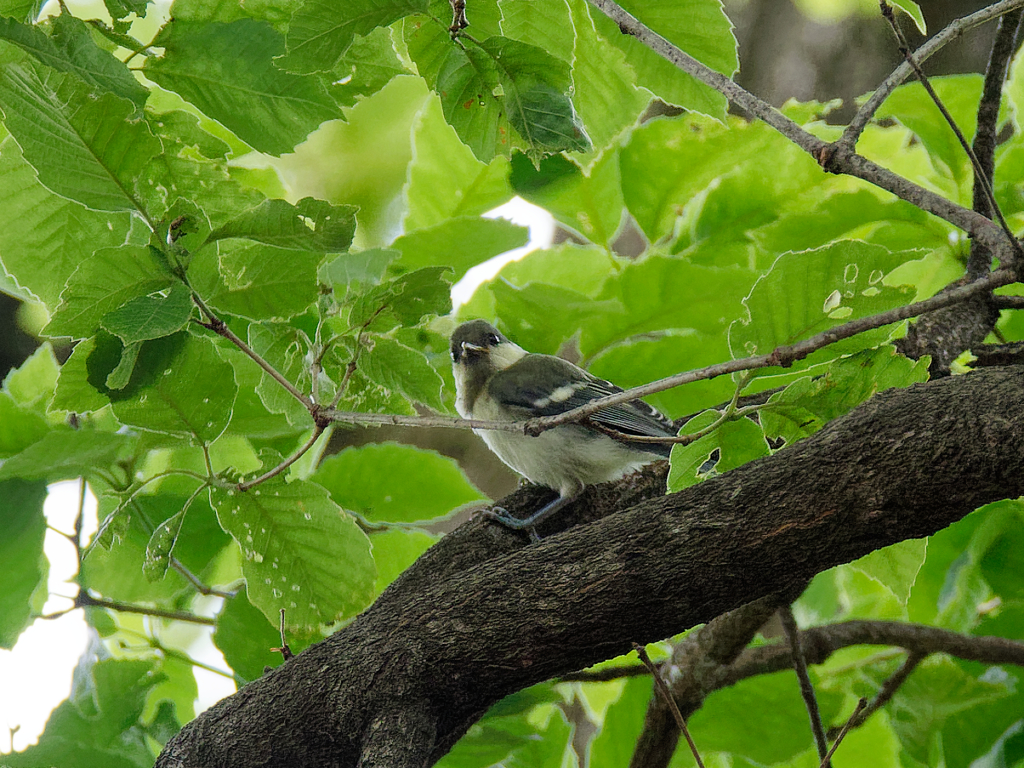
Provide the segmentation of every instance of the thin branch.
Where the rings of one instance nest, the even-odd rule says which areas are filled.
[[[922,187],[853,152],[852,145],[826,142],[805,130],[787,117],[725,76],[713,70],[687,54],[650,29],[611,0],[587,0],[594,6],[611,18],[623,33],[634,37],[647,47],[696,79],[723,94],[732,103],[765,122],[810,154],[829,172],[842,173],[862,179],[948,221],[998,250],[1006,247],[1002,231],[987,218]],[[1024,4],[1024,0],[1008,0],[1012,7]]]
[[[1024,310],[1024,296],[1008,295],[993,295],[992,300],[993,306],[998,309],[1015,310]]]
[[[963,133],[950,113],[933,88],[927,77],[917,62],[912,52],[892,9],[885,0],[880,0],[880,6],[883,15],[889,23],[898,41],[901,52],[914,71],[921,84],[935,104],[954,133],[969,159],[974,170],[976,190],[980,187],[988,204],[989,208],[995,215],[1008,240],[1013,246],[1019,259],[1024,260],[1024,250],[1010,228],[996,201],[990,181],[983,167]]]
[[[808,671],[807,662],[802,649],[800,635],[791,607],[787,605],[779,608],[778,612],[791,650],[791,662],[799,683],[799,687],[809,717],[811,729],[821,763],[825,768],[829,768],[831,764],[828,757],[828,748],[819,708]]]
[[[428,417],[325,410],[324,416],[335,422],[373,426],[400,426],[481,429],[537,434],[562,424],[581,421],[606,407],[664,391],[675,387],[732,373],[776,366],[786,367],[819,349],[863,332],[888,325],[967,300],[976,295],[1017,281],[1015,272],[1009,269],[1000,269],[983,278],[927,299],[843,324],[796,343],[779,347],[770,353],[723,362],[681,373],[595,400],[564,413],[521,421],[498,421],[440,416]]]
[[[634,642],[633,647],[644,664],[652,674],[656,687],[673,714],[677,726],[684,736],[693,755],[698,768],[704,768],[700,754],[690,734],[685,721],[670,691],[643,646]]]
[[[324,427],[318,423],[314,427],[310,439],[291,456],[283,461],[278,465],[260,476],[249,481],[243,482],[239,482],[237,486],[240,491],[246,491],[253,487],[262,483],[280,474],[297,461],[314,445],[324,431]]]
[[[109,600],[102,598],[96,598],[83,591],[75,599],[75,607],[99,607],[117,611],[137,614],[210,626],[216,626],[216,619],[180,611],[172,611]]]
[[[849,728],[859,727],[873,714],[890,701],[892,697],[908,678],[913,671],[927,656],[926,652],[916,651],[911,651],[898,670],[885,681],[874,698],[869,705],[865,703],[864,707],[859,709],[842,728],[843,734]]]
[[[867,701],[864,697],[860,698],[854,711],[840,730],[834,742],[825,757],[820,763],[818,768],[826,768],[830,763],[832,757],[855,722],[867,705]]]
[[[915,53],[917,61],[923,63],[947,44],[954,41],[968,31],[1024,5],[1024,0],[1002,0],[977,12],[953,21],[945,28],[922,45]],[[890,74],[861,107],[847,126],[837,144],[848,150],[853,150],[859,137],[881,105],[893,91],[913,74],[912,66],[905,60]]]
[[[231,330],[220,318],[216,316],[197,293],[193,290],[192,297],[194,302],[201,311],[208,318],[201,325],[228,340],[248,356],[297,400],[312,413],[314,404],[310,398],[301,392],[268,362],[264,359],[235,334]]]

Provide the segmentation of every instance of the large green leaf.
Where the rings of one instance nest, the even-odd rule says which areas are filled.
[[[342,113],[319,80],[313,77],[301,77],[277,68],[273,59],[284,53],[284,37],[265,22],[242,19],[228,24],[172,21],[161,33],[156,42],[165,50],[163,57],[147,59],[145,74],[162,86],[176,92],[230,130],[255,149],[276,155],[290,151],[323,122],[342,117]]]
[[[881,312],[905,304],[912,295],[906,287],[891,287],[883,281],[887,273],[916,256],[915,252],[895,252],[859,241],[840,241],[815,250],[782,254],[766,274],[760,278],[743,301],[748,311],[748,318],[734,322],[730,328],[730,347],[735,358],[768,353],[780,346],[792,344],[849,321]],[[832,345],[810,360],[838,356],[843,353],[874,346],[886,339],[890,329],[881,328]]]
[[[4,534],[0,539],[0,559],[4,564],[0,577],[0,648],[12,649],[22,631],[30,624],[32,614],[42,607],[40,601],[33,599],[40,587],[45,591],[48,562],[43,552],[43,542],[46,529],[46,521],[43,515],[43,503],[47,495],[45,483],[8,480],[0,483],[0,495],[3,499],[0,509],[0,513]]]
[[[732,32],[732,26],[719,0],[630,0],[620,5],[671,43],[717,72],[730,77],[738,70],[737,45]],[[599,12],[593,12],[594,22],[599,33],[625,53],[626,60],[636,73],[637,83],[668,103],[724,119],[726,103],[725,97],[693,79],[630,35],[620,33],[615,23]]]
[[[181,333],[144,343],[129,386],[112,396],[114,413],[121,422],[159,433],[191,438],[209,444],[223,432],[231,416],[231,406],[237,392],[232,366],[220,358],[211,341]]]
[[[410,232],[397,238],[390,247],[401,252],[401,256],[397,264],[407,270],[430,266],[447,266],[456,270],[456,279],[460,278],[468,269],[493,257],[527,244],[529,237],[529,228],[516,225],[503,218],[490,219],[471,216],[463,216],[448,219],[434,226]],[[452,247],[452,243],[459,243],[457,248]]]
[[[321,200],[306,197],[294,205],[279,199],[267,199],[258,206],[237,216],[211,233],[208,239],[213,240],[225,238],[242,238],[285,249],[330,252],[344,252],[350,247],[355,229],[355,206],[336,206]]]
[[[410,232],[444,224],[451,219],[464,216],[477,216],[507,201],[512,193],[507,182],[508,164],[503,158],[496,158],[488,164],[479,161],[468,147],[460,141],[453,128],[444,121],[440,100],[431,97],[420,112],[415,125],[413,160],[409,167],[408,181],[404,190],[406,212],[404,222],[405,231]]]
[[[358,35],[367,35],[377,27],[389,25],[405,16],[426,13],[429,0],[348,0],[344,3],[336,3],[325,0],[306,0],[293,15],[288,28],[287,53],[282,62],[284,68],[293,72],[310,73],[332,69],[344,55]]]
[[[19,478],[52,482],[82,476],[94,476],[97,468],[111,465],[125,447],[132,444],[130,436],[90,429],[74,430],[64,427],[50,432],[40,440],[5,461],[0,468],[0,480]]]
[[[275,625],[280,619],[279,611],[284,608],[286,626],[302,634],[313,633],[318,627],[352,615],[365,607],[372,596],[375,573],[368,540],[353,520],[331,500],[322,486],[302,481],[285,482],[276,478],[245,492],[234,489],[211,488],[211,500],[223,528],[235,538],[243,553],[242,567],[249,599]]]
[[[86,260],[96,249],[123,244],[129,227],[129,215],[124,213],[97,212],[53,193],[40,184],[35,171],[24,159],[20,149],[12,137],[8,136],[0,144],[0,208],[4,213],[4,226],[0,228],[0,261],[7,272],[24,288],[44,302],[51,311],[56,308],[66,281],[80,263]]]
[[[26,159],[37,171],[40,182],[55,193],[97,210],[112,211],[144,210],[137,192],[138,180],[148,162],[161,151],[161,143],[150,131],[146,123],[136,118],[134,104],[109,93],[97,97],[74,75],[41,75],[30,66],[10,65],[0,69],[0,105],[6,127],[22,148]]]
[[[485,498],[468,480],[456,462],[439,454],[410,446],[389,443],[349,448],[324,460],[311,478],[327,488],[333,500],[343,507],[376,522],[412,522],[429,519],[446,514],[462,506]]]
[[[145,103],[147,92],[132,75],[125,64],[96,45],[86,24],[81,20],[69,14],[64,13],[50,18],[51,35],[47,36],[40,27],[18,23],[15,19],[0,17],[0,38],[16,45],[43,63],[59,71],[72,73],[99,92],[107,92],[130,100],[140,107]]]
[[[134,299],[168,288],[174,283],[174,278],[151,248],[138,246],[126,246],[119,248],[105,248],[99,250],[80,264],[68,281],[68,286],[61,295],[61,300],[44,331],[50,337],[86,338],[93,335],[107,314]]]
[[[2,761],[11,768],[32,768],[43,765],[59,768],[149,768],[154,760],[146,741],[147,730],[142,720],[149,691],[163,679],[154,660],[96,658],[96,654],[85,654],[76,671],[71,696],[54,710],[38,743],[23,752],[5,755]]]
[[[374,335],[367,340],[367,349],[361,353],[358,364],[361,371],[369,380],[387,389],[401,393],[411,401],[420,403],[440,410],[443,406],[440,394],[442,379],[422,353],[403,344],[390,336]]]
[[[101,323],[106,330],[120,337],[126,345],[170,335],[184,328],[191,318],[194,308],[191,293],[187,287],[180,283],[175,283],[165,292],[134,298],[103,316]]]

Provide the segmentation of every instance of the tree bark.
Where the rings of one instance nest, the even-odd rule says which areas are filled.
[[[396,766],[430,765],[441,757],[493,703],[516,690],[629,651],[632,641],[644,643],[667,637],[766,595],[792,592],[816,573],[900,540],[932,534],[988,502],[1024,494],[1024,368],[996,368],[882,393],[808,439],[682,492],[653,498],[665,474],[664,463],[612,485],[597,487],[553,519],[540,542],[477,519],[442,539],[351,624],[200,715],[168,743],[156,766],[333,766],[382,765],[393,754]],[[515,493],[501,504],[514,513],[536,505],[544,492],[530,488]]]

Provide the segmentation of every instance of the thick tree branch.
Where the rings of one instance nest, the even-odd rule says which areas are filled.
[[[633,641],[648,642],[663,638],[761,597],[797,589],[815,573],[900,540],[929,535],[988,502],[1024,494],[1024,412],[1019,408],[1024,370],[993,369],[883,393],[804,441],[679,493],[636,503],[637,498],[654,492],[662,466],[610,486],[599,486],[545,525],[546,538],[530,546],[526,536],[478,519],[446,536],[349,625],[200,715],[169,742],[157,766],[355,766],[373,740],[370,728],[402,702],[426,703],[435,728],[429,761],[437,761],[494,702],[516,690],[626,652]],[[504,501],[503,506],[537,502],[537,492],[530,488]],[[627,509],[611,514],[620,494]]]

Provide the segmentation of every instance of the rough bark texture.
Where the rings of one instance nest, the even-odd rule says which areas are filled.
[[[764,596],[792,591],[818,572],[899,540],[932,534],[987,502],[1024,494],[1024,369],[997,368],[881,394],[808,440],[682,492],[636,503],[656,488],[665,467],[592,490],[580,503],[559,513],[541,542],[529,546],[527,537],[479,520],[465,525],[439,542],[371,607],[348,626],[200,715],[168,744],[157,766],[424,766],[436,761],[497,699],[526,686],[628,651],[631,643],[659,640]],[[539,491],[526,488],[502,503],[514,511],[538,502]]]

